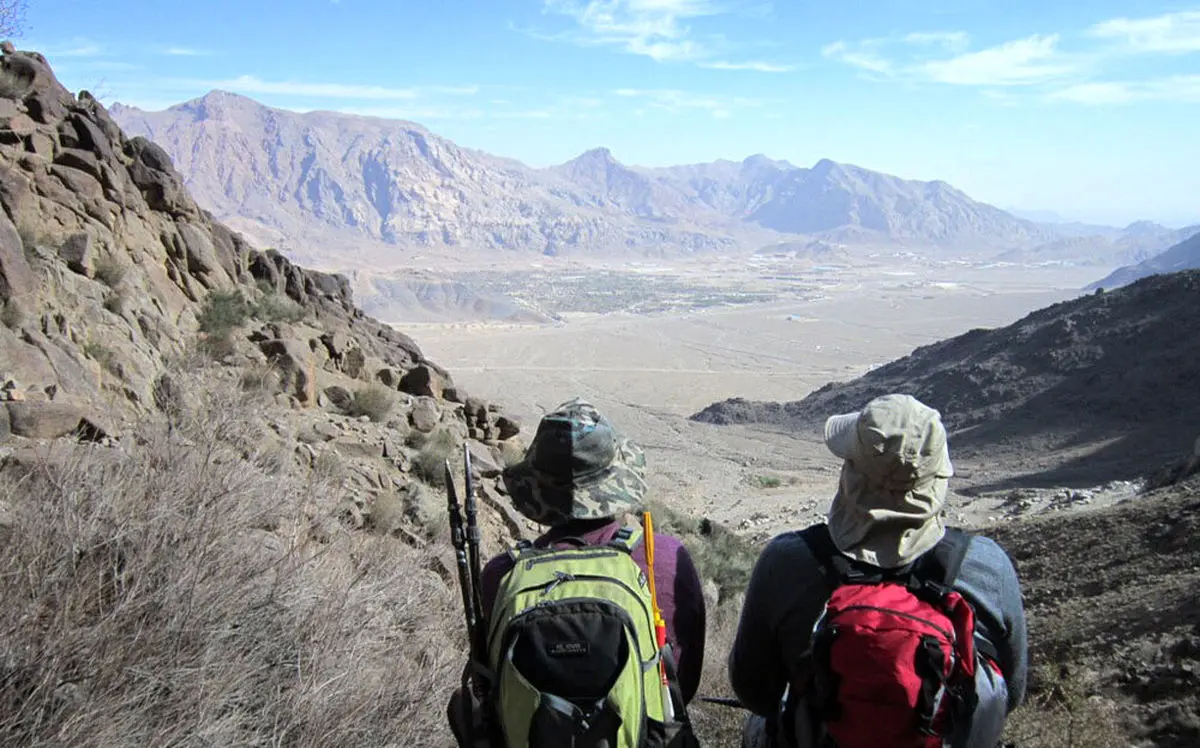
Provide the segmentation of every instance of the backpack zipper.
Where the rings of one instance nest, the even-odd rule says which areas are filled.
[[[954,634],[944,629],[939,625],[920,617],[892,609],[882,607],[866,605],[853,605],[838,609],[838,614],[848,611],[857,610],[868,610],[885,613],[891,615],[922,623],[934,629],[943,635],[953,644],[957,641]],[[837,614],[832,617],[837,619]]]
[[[611,557],[617,555],[620,551],[606,550],[599,550],[590,552],[574,554],[568,558],[572,560],[580,559],[581,560]],[[532,570],[535,565],[549,561],[557,561],[561,560],[561,556],[555,555],[551,556],[548,552],[546,555],[530,558],[524,560],[526,570]],[[563,551],[560,549],[548,549],[557,554]]]

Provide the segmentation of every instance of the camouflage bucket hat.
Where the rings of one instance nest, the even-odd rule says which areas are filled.
[[[645,459],[642,449],[626,438],[591,404],[578,398],[561,405],[543,418],[523,460],[505,469],[502,477],[514,505],[523,515],[540,524],[559,525],[573,519],[601,519],[640,509],[647,489],[644,473]]]
[[[938,412],[909,395],[892,394],[872,399],[860,412],[830,416],[825,425],[825,441],[830,451],[844,460],[837,493],[828,514],[828,525],[836,545],[845,555],[885,569],[906,565],[937,544],[944,534],[944,513],[949,479],[955,473],[949,457],[946,433]]]

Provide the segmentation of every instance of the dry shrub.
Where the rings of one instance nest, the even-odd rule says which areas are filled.
[[[422,441],[417,455],[413,458],[412,469],[413,474],[421,480],[434,487],[442,489],[445,485],[445,461],[453,456],[459,445],[459,441],[453,433],[444,428],[439,428]]]
[[[347,413],[353,417],[366,416],[373,422],[380,422],[384,420],[396,403],[392,391],[380,385],[373,384],[360,387],[354,391]]]
[[[1095,688],[1079,673],[1067,667],[1048,665],[1035,671],[1031,680],[1031,693],[1025,704],[1011,715],[1006,727],[1005,738],[1021,748],[1107,748],[1130,743],[1119,719],[1120,712],[1116,704],[1095,692]]]
[[[309,530],[338,498],[327,484],[314,483],[292,463],[280,471],[274,446],[266,454],[257,401],[245,399],[234,376],[210,391],[196,390],[194,379],[180,383],[204,406],[175,415],[170,427],[144,424],[121,448],[79,447],[7,469],[0,480],[0,506],[8,506],[6,551],[0,590],[0,745],[55,746],[237,745],[242,746],[396,746],[449,744],[442,709],[463,663],[453,596],[423,555],[388,537],[337,531],[320,543]]]

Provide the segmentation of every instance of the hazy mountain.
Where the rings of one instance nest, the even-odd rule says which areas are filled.
[[[860,243],[898,243],[912,247],[978,251],[1030,247],[1056,237],[1046,228],[975,201],[945,183],[912,181],[822,159],[811,170],[757,155],[744,160],[652,169],[623,165],[606,149],[594,149],[562,165],[540,169],[458,146],[415,123],[326,112],[297,113],[269,108],[243,96],[218,91],[157,113],[114,104],[111,114],[127,131],[152,138],[169,152],[200,202],[251,235],[278,237],[298,246],[322,242],[347,245],[370,240],[400,247],[456,246],[560,253],[574,251],[695,252],[758,247],[802,235]]]
[[[1200,226],[1173,229],[1148,221],[1139,221],[1120,229],[1115,229],[1102,233],[1098,231],[1089,235],[1078,235],[1061,238],[1030,248],[1013,250],[999,255],[996,259],[1000,261],[1031,263],[1050,263],[1091,264],[1106,266],[1135,264],[1151,258],[1200,232]],[[1098,230],[1104,227],[1091,227]]]
[[[1190,237],[1167,250],[1134,265],[1121,267],[1103,279],[1087,286],[1088,291],[1098,288],[1111,289],[1127,285],[1150,275],[1190,269],[1200,268],[1200,225],[1186,230],[1192,232]]]

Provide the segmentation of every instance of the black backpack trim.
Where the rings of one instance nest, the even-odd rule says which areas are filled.
[[[882,569],[856,561],[842,554],[833,541],[827,524],[822,523],[811,527],[800,534],[820,564],[822,572],[832,589],[846,583],[877,583],[883,581],[905,581],[915,592],[932,585],[938,593],[952,589],[966,556],[971,536],[958,528],[947,527],[943,537],[935,547],[910,564],[896,569]]]

